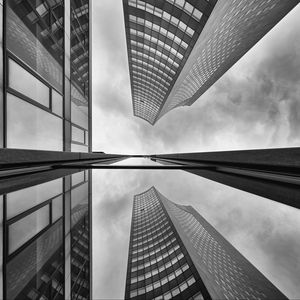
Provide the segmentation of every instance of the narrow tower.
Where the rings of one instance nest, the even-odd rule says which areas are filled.
[[[127,299],[257,299],[287,299],[284,295],[199,214],[190,206],[178,205],[168,200],[153,187],[147,191],[134,197],[127,275],[125,297]]]
[[[190,106],[252,47],[268,32],[292,9],[298,4],[299,0],[284,1],[280,0],[169,0],[162,1],[145,0],[123,0],[129,67],[134,115],[143,119],[154,125],[161,117],[174,108],[181,106]]]

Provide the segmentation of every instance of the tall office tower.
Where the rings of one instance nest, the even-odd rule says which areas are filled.
[[[299,0],[284,1],[276,0],[170,0],[163,1],[143,0],[123,0],[130,75],[134,115],[144,119],[153,125],[166,113],[178,106],[191,105],[238,60],[297,4]]]
[[[152,124],[156,122],[158,115],[172,89],[190,54],[213,9],[214,5],[217,0],[208,1],[204,0],[198,1],[171,0],[165,1],[139,0],[123,0],[127,45],[131,83],[131,87],[134,115],[142,118]]]
[[[125,297],[127,299],[244,299],[288,299],[267,279],[218,232],[201,216],[190,206],[178,205],[168,200],[153,187],[147,191],[134,197],[127,275]]]

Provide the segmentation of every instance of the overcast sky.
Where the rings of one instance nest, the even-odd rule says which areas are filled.
[[[175,109],[162,117],[155,126],[133,116],[122,6],[122,0],[93,0],[93,149],[109,153],[144,154],[242,149],[286,147],[299,146],[300,140],[299,130],[300,126],[300,9],[299,5],[274,28],[192,106]],[[132,202],[133,195],[144,191],[153,185],[169,199],[177,203],[193,205],[196,209],[266,276],[290,298],[300,299],[300,215],[298,210],[205,179],[182,171],[94,171],[93,179],[94,291],[94,299],[118,299],[124,297],[124,293]]]

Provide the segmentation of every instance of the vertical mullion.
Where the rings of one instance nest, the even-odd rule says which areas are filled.
[[[63,136],[64,137],[63,146],[64,151],[71,152],[71,84],[70,82],[71,68],[70,64],[71,60],[71,12],[71,0],[64,0],[64,52],[63,76],[64,96],[64,109],[63,113],[64,117]],[[71,299],[71,176],[66,176],[63,181],[64,187],[64,195],[63,199],[64,207],[63,206],[64,214],[64,228],[63,226],[64,234],[64,240],[63,244],[64,248],[64,299]]]
[[[63,68],[64,72],[63,76],[64,94],[64,151],[71,152],[71,81],[70,83],[71,77],[71,23],[71,9],[70,0],[65,0],[64,3],[64,64]]]

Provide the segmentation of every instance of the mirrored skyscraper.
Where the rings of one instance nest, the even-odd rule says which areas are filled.
[[[147,191],[134,197],[126,286],[125,299],[269,299],[288,299],[266,278],[218,232],[201,216],[190,206],[178,205],[170,201],[152,187]]]
[[[131,86],[134,115],[147,121],[153,125],[167,112],[179,106],[191,105],[217,80],[299,2],[298,0],[285,1],[275,0],[169,0],[163,1],[141,0],[123,0]]]

